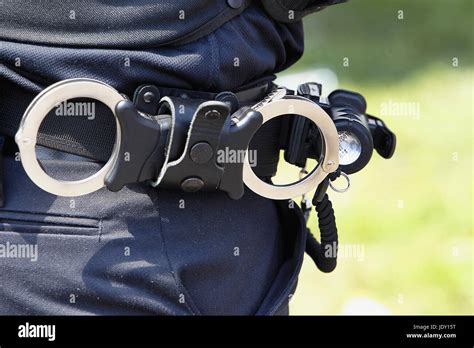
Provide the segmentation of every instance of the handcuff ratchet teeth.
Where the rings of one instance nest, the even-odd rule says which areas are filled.
[[[166,175],[169,151],[174,137],[175,115],[169,116],[173,119],[162,124],[152,117],[148,118],[138,112],[130,101],[109,85],[96,80],[80,78],[61,81],[42,91],[31,103],[25,112],[15,139],[20,151],[21,162],[30,179],[38,186],[44,190],[55,195],[68,197],[85,195],[98,190],[105,186],[115,192],[128,183],[147,181],[158,184],[162,177]],[[240,119],[224,114],[230,111],[223,102],[204,103],[197,109],[192,122],[199,120],[210,110],[217,109],[227,117],[232,117],[232,122],[218,121],[223,133],[227,132],[227,144],[246,151],[245,161],[239,165],[217,164],[211,176],[216,180],[211,186],[227,192],[232,199],[240,198],[243,193],[243,183],[254,192],[266,198],[281,200],[300,196],[316,188],[327,176],[339,167],[339,140],[337,130],[329,115],[317,104],[303,97],[286,95],[285,89],[277,89],[261,102],[253,106]],[[98,100],[107,106],[115,116],[116,126],[116,136],[113,151],[107,163],[96,173],[88,178],[76,181],[65,181],[52,178],[44,171],[37,158],[35,149],[36,141],[41,124],[50,111],[61,102],[76,98],[88,98]],[[320,132],[322,139],[322,155],[315,169],[304,178],[294,184],[284,185],[272,185],[262,181],[252,170],[248,157],[248,144],[257,130],[265,123],[279,116],[288,114],[301,115],[314,122]],[[146,147],[141,155],[132,157],[135,161],[127,162],[121,157],[130,147],[138,151]],[[206,174],[205,166],[187,163],[184,168],[197,168]],[[186,145],[182,158],[188,158],[186,151],[191,150],[193,144]],[[188,133],[188,139],[196,140],[196,135],[192,136],[192,123]],[[215,152],[210,156],[215,162]],[[210,120],[203,126],[211,126]]]

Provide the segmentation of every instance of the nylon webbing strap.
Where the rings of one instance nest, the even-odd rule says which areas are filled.
[[[110,110],[103,104],[96,102],[91,113],[83,117],[63,117],[57,114],[57,110],[52,110],[41,126],[37,141],[38,144],[57,150],[85,157],[105,163],[111,155],[115,140],[116,126],[114,118]],[[13,137],[17,131],[23,114],[35,96],[15,85],[0,82],[0,133],[8,136]],[[266,177],[272,176],[276,173],[279,157],[279,143],[280,121],[278,119],[264,125],[256,134],[249,148],[257,151],[258,161],[255,171],[259,176]],[[261,96],[251,98],[251,91],[247,90],[236,94],[240,97],[244,98],[246,103],[255,103]],[[199,99],[205,97],[211,101],[217,94],[198,92]],[[162,93],[171,93],[169,89]]]

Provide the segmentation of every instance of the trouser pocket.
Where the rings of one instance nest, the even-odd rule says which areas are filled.
[[[12,232],[35,235],[42,234],[65,235],[81,235],[90,236],[99,235],[100,221],[99,219],[75,216],[68,216],[47,214],[5,210],[0,210],[0,233],[8,232]]]
[[[0,315],[84,315],[189,314],[187,307],[179,302],[179,293],[162,247],[159,213],[142,186],[138,185],[128,187],[115,194],[103,189],[86,196],[76,197],[59,197],[48,194],[37,187],[29,180],[19,162],[8,157],[4,159],[4,176],[6,204],[0,211]],[[91,175],[99,165],[94,163],[54,160],[46,164],[56,174],[66,177],[69,173]]]

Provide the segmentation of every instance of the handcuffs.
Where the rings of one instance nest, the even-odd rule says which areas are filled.
[[[233,200],[243,196],[243,183],[250,189],[263,197],[279,200],[289,199],[304,195],[314,189],[339,167],[339,141],[338,132],[330,116],[316,103],[304,97],[287,94],[285,90],[276,89],[263,100],[252,107],[241,109],[231,115],[228,104],[218,101],[203,102],[196,110],[187,131],[187,140],[180,156],[172,160],[170,154],[174,145],[174,133],[178,118],[172,98],[164,97],[161,101],[170,117],[158,118],[140,113],[126,97],[107,84],[96,80],[80,78],[61,81],[43,90],[31,103],[25,112],[15,139],[19,149],[23,167],[32,181],[43,190],[55,195],[69,197],[85,195],[106,187],[113,191],[117,191],[127,184],[146,181],[157,188],[162,182],[178,180],[187,191],[197,191],[203,188],[216,188],[225,191]],[[76,98],[90,98],[102,102],[114,113],[116,124],[116,136],[114,148],[109,159],[99,171],[90,177],[76,181],[65,181],[52,178],[43,169],[36,155],[35,146],[41,124],[50,111],[61,102]],[[301,115],[313,122],[319,130],[322,141],[321,157],[313,170],[298,182],[286,185],[273,185],[260,179],[253,171],[247,155],[242,163],[216,163],[216,150],[222,141],[231,149],[248,151],[249,144],[254,134],[262,125],[275,118],[287,114]],[[193,157],[193,151],[199,155]]]

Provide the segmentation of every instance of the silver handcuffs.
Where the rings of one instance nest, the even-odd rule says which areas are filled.
[[[80,78],[65,80],[52,85],[41,92],[31,103],[23,115],[19,129],[15,136],[15,140],[19,148],[22,165],[30,179],[43,190],[55,195],[69,197],[85,195],[105,187],[105,178],[117,159],[119,149],[121,142],[121,128],[115,110],[116,105],[126,98],[108,84],[96,80]],[[104,166],[95,174],[87,178],[76,181],[70,181],[58,180],[51,177],[43,170],[37,158],[35,148],[37,141],[38,132],[43,121],[50,111],[60,103],[72,98],[89,98],[97,100],[105,104],[114,114],[116,121],[116,138],[112,154]],[[287,96],[279,89],[251,108],[261,113],[263,118],[262,125],[272,119],[287,114],[294,114],[303,116],[311,120],[319,129],[322,140],[323,155],[317,166],[305,177],[296,183],[287,185],[271,185],[261,180],[252,169],[247,156],[243,165],[243,180],[246,186],[259,195],[267,198],[280,200],[295,198],[315,189],[327,176],[339,167],[339,137],[335,126],[329,115],[317,104],[303,97]]]

